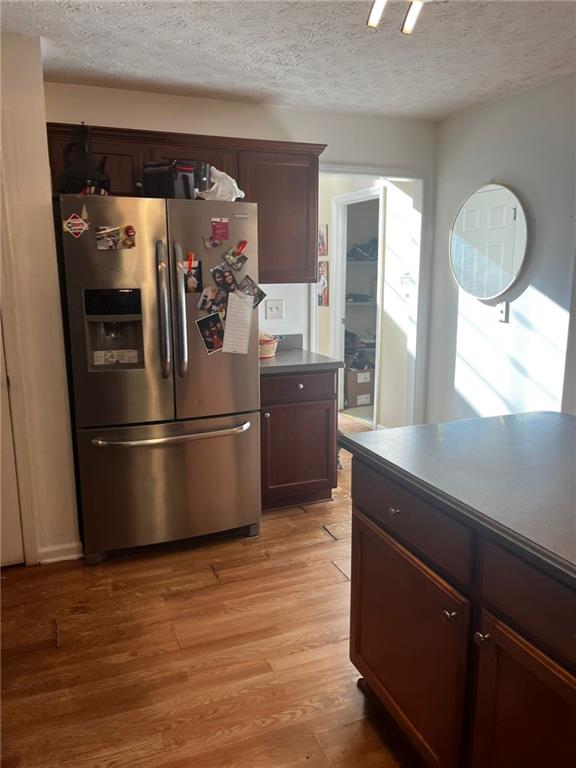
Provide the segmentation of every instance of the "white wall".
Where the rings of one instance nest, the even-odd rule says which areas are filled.
[[[361,116],[210,99],[202,99],[162,94],[56,83],[45,83],[47,120],[54,122],[80,123],[142,129],[328,144],[320,162],[355,166],[362,165],[409,168],[429,178],[433,172],[435,137],[435,128],[431,122],[419,120]],[[261,328],[270,333],[303,333],[306,345],[311,345],[311,292],[308,285],[262,285],[269,298],[283,298],[287,306],[284,320],[267,321],[264,317],[264,302],[260,311]],[[353,142],[350,137],[362,137]]]
[[[47,120],[54,122],[85,123],[96,125],[214,135],[321,143],[329,145],[321,157],[322,162],[408,167],[428,173],[433,169],[435,132],[433,123],[421,120],[363,116],[236,102],[58,83],[45,83]]]
[[[440,123],[438,139],[435,238],[427,404],[427,421],[434,422],[465,417],[561,407],[574,262],[575,160],[575,78],[566,78],[494,103],[460,112]],[[495,309],[475,300],[458,290],[449,266],[448,249],[450,226],[461,202],[478,187],[494,181],[510,186],[525,204],[529,221],[530,243],[527,265],[510,307],[510,324],[498,323]]]
[[[420,302],[421,284],[426,278],[426,270],[421,270],[422,212],[422,185],[419,181],[407,182],[385,182],[385,219],[383,227],[382,264],[379,291],[379,301],[381,309],[378,350],[379,367],[381,372],[376,391],[376,422],[389,428],[421,422],[420,403],[417,399],[416,378],[424,372],[422,343],[418,344],[418,336],[423,337],[425,323],[420,323]]]
[[[262,284],[262,288],[266,294],[266,299],[259,305],[259,326],[261,330],[272,335],[291,334],[302,334],[305,348],[310,345],[309,333],[310,325],[309,286],[302,284]],[[266,301],[270,299],[279,299],[284,300],[284,319],[265,319]]]
[[[2,34],[2,45],[2,310],[6,347],[7,368],[11,379],[11,399],[27,562],[77,556],[81,553],[78,537],[67,388],[54,234],[52,218],[50,178],[46,134],[40,41],[34,38]]]

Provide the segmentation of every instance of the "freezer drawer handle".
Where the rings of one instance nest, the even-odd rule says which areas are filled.
[[[159,305],[160,315],[160,338],[161,366],[162,378],[166,379],[170,377],[171,371],[171,349],[170,326],[169,289],[168,265],[165,259],[165,247],[163,241],[159,240],[156,243],[156,254],[158,277]]]
[[[92,445],[103,448],[118,447],[123,448],[138,447],[157,446],[175,444],[196,440],[209,439],[240,434],[244,433],[250,429],[251,425],[251,421],[246,421],[241,425],[231,428],[200,433],[194,433],[185,435],[159,438],[152,438],[140,440],[126,441],[108,441],[95,438],[91,440]]]
[[[174,271],[176,283],[176,320],[178,339],[178,376],[183,377],[186,375],[188,367],[188,349],[187,336],[186,313],[185,290],[183,264],[184,258],[182,248],[178,242],[174,242],[173,247],[173,251]]]

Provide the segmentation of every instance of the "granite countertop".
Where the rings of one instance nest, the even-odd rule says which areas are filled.
[[[443,502],[481,526],[516,544],[572,578],[576,578],[576,416],[552,412],[538,412],[515,415],[473,419],[430,425],[339,435],[339,444],[357,456],[381,467],[387,475],[405,480],[425,494]]]
[[[343,362],[324,355],[301,349],[279,349],[274,357],[260,360],[260,375],[267,375],[281,373],[296,373],[311,372],[321,370],[332,370],[344,367]]]

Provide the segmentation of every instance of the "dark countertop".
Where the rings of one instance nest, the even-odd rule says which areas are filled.
[[[301,349],[290,349],[286,350],[278,350],[275,357],[260,360],[260,375],[266,375],[284,373],[298,373],[311,372],[321,370],[332,370],[344,367],[343,362],[334,359],[317,353]]]
[[[339,444],[357,456],[377,465],[388,475],[407,482],[426,494],[449,505],[454,510],[536,556],[557,570],[576,579],[576,416],[552,412],[538,412],[507,416],[472,419],[439,424],[339,435]]]

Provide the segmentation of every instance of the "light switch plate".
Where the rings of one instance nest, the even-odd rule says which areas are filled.
[[[265,302],[265,318],[268,320],[277,320],[284,319],[285,315],[285,299],[267,299]]]

